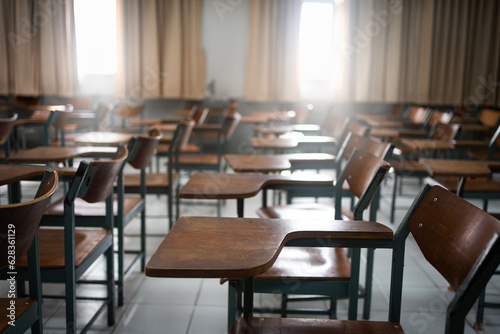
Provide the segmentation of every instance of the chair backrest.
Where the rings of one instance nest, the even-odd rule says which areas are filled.
[[[404,250],[404,243],[409,233],[411,233],[425,258],[447,281],[457,293],[448,308],[447,317],[447,333],[462,333],[466,315],[500,263],[500,222],[479,208],[445,189],[437,185],[425,184],[419,195],[415,200],[407,215],[395,234],[396,249]],[[394,266],[401,275],[400,279],[402,282],[403,262],[404,253],[398,256]],[[392,298],[397,299],[401,297],[400,286],[398,290]]]
[[[338,116],[331,112],[323,123],[322,128],[322,132],[323,132],[327,135],[328,135],[332,136],[336,138],[340,138],[342,135],[344,129],[347,125],[348,121],[348,118]]]
[[[122,118],[128,118],[140,116],[144,105],[143,104],[131,105],[123,104],[121,104],[117,106],[116,115]]]
[[[350,133],[361,136],[365,136],[369,131],[371,129],[367,126],[358,122],[357,122],[351,118],[349,119],[348,120],[348,124],[344,127],[342,135],[340,136],[339,143],[343,143],[347,137],[348,134]]]
[[[430,137],[433,139],[441,141],[450,141],[456,138],[457,134],[458,134],[460,129],[460,125],[458,124],[453,124],[435,123],[432,128],[430,132]]]
[[[124,146],[120,146],[114,159],[112,160],[102,160],[92,161],[90,165],[93,175],[91,184],[86,185],[87,188],[85,194],[81,198],[87,202],[90,203],[102,202],[110,195],[113,189],[113,185],[115,180],[127,159],[128,155],[128,149]]]
[[[452,118],[453,118],[454,112],[452,111],[432,111],[427,121],[427,125],[431,127],[433,127],[436,123],[440,123],[449,124]]]
[[[242,117],[238,112],[235,112],[226,116],[224,119],[222,127],[222,133],[226,140],[230,138],[232,136],[236,129]]]
[[[9,138],[12,129],[15,121],[17,120],[18,116],[17,114],[13,114],[13,116],[9,118],[0,119],[0,145],[2,145],[6,143]]]
[[[187,145],[189,141],[195,122],[189,119],[183,121],[179,123],[170,144],[172,151],[181,152]]]
[[[479,120],[482,124],[490,127],[494,127],[498,125],[499,125],[500,119],[500,111],[486,108],[484,109],[483,109],[479,116]]]
[[[430,115],[430,109],[426,107],[422,107],[414,106],[412,107],[411,107],[408,113],[408,120],[412,123],[418,125],[424,125]]]
[[[339,161],[343,159],[349,159],[351,155],[355,149],[363,150],[372,154],[379,158],[387,160],[389,159],[393,149],[393,145],[390,143],[381,141],[376,139],[355,134],[349,133],[346,138],[339,151],[337,155]]]
[[[204,123],[206,120],[209,113],[209,108],[197,108],[193,113],[191,117],[195,122],[196,125],[200,125]]]
[[[342,173],[336,182],[336,197],[341,195],[341,190],[344,180],[348,183],[349,188],[353,195],[359,198],[354,208],[354,220],[361,220],[363,212],[369,205],[382,181],[392,166],[382,159],[366,151],[355,149]],[[339,216],[336,211],[336,220]]]
[[[149,166],[151,160],[153,156],[156,152],[156,149],[163,134],[157,129],[151,129],[149,136],[140,136],[136,138],[135,137],[130,141],[128,149],[129,149],[129,156],[128,163],[136,169],[143,169]],[[131,147],[137,145],[137,149]]]
[[[7,255],[8,253],[9,240],[15,237],[15,258],[19,258],[28,252],[29,247],[32,243],[45,209],[47,206],[58,185],[58,176],[56,172],[48,169],[42,180],[34,200],[27,202],[0,206],[0,216],[2,220],[0,231],[0,252],[6,256],[0,256],[0,268],[7,267],[9,264]]]

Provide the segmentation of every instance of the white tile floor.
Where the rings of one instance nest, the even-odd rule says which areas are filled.
[[[117,321],[113,327],[107,327],[105,313],[101,316],[93,327],[90,333],[226,333],[227,286],[214,279],[162,279],[145,277],[143,273],[135,272],[126,281],[126,295],[125,306],[117,308]],[[404,291],[401,321],[407,333],[443,333],[446,303],[452,298],[453,293],[448,290],[448,285],[434,269],[430,267],[420,255],[414,242],[410,238],[407,248],[404,282]],[[374,287],[372,309],[372,320],[387,320],[389,287],[390,279],[388,275],[390,270],[391,252],[387,250],[377,250],[374,275]],[[148,211],[147,228],[149,234],[166,234],[167,229],[165,197],[152,195],[147,198]],[[46,300],[43,305],[45,333],[64,333],[65,320],[64,315],[64,305],[62,301]],[[378,220],[395,229],[397,225],[389,225],[389,195],[392,185],[392,178],[383,187],[383,195]],[[493,333],[500,332],[500,310],[486,309],[486,313],[483,333]],[[215,216],[215,207],[206,205],[182,205],[182,215],[200,215]],[[81,324],[90,315],[97,305],[91,302],[78,302],[78,316]],[[500,302],[500,277],[494,277],[488,288],[488,299]],[[255,210],[260,203],[260,196],[245,201],[245,215],[251,217],[255,216]],[[223,216],[236,216],[236,204],[234,200],[228,200],[223,206]],[[163,238],[151,235],[147,240],[148,244],[148,257],[152,254]],[[256,303],[264,305],[277,302],[276,298],[260,295],[256,297]],[[475,315],[475,308],[468,317],[465,333],[477,333],[472,327]],[[347,318],[347,301],[339,301],[338,306],[339,318]],[[96,295],[104,292],[95,286],[80,286],[79,292],[90,292]],[[407,183],[404,192],[416,194],[418,186]],[[45,291],[62,291],[62,286],[45,285]],[[398,206],[408,207],[412,198],[399,199]],[[405,212],[404,208],[397,211],[396,222],[400,222]],[[90,275],[99,275],[103,270],[97,265]],[[135,223],[128,228],[129,232],[135,232],[137,228]],[[130,238],[129,243],[137,242]]]

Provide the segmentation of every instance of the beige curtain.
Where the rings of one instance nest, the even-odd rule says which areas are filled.
[[[118,47],[118,56],[117,91],[120,96],[136,98],[172,98],[203,99],[205,84],[205,58],[201,43],[201,20],[202,0],[117,0]]]
[[[249,43],[246,78],[245,99],[249,101],[296,101],[299,97],[298,64],[298,49],[301,0],[275,0],[271,1],[261,0],[251,0],[250,9]]]
[[[0,95],[46,95],[71,96],[73,92],[73,47],[72,43],[73,29],[73,6],[71,0],[1,0],[0,5],[0,57]]]
[[[493,0],[466,0],[457,2],[452,0],[423,0],[419,1],[381,0],[350,1],[346,0],[337,5],[337,19],[343,20],[343,41],[339,45],[339,51],[343,56],[343,74],[332,97],[337,101],[382,102],[406,102],[426,104],[455,104],[500,106],[500,19],[500,2]]]

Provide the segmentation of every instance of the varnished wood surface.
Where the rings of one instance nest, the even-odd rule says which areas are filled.
[[[9,322],[11,319],[6,316],[8,314],[6,310],[10,306],[11,300],[15,300],[15,318],[18,319],[24,314],[32,307],[36,305],[36,299],[22,298],[11,299],[9,298],[0,298],[0,308],[1,306],[3,316],[0,319],[0,333],[4,333],[10,326]]]
[[[292,165],[289,160],[284,157],[273,155],[249,155],[230,154],[223,156],[228,166],[234,171],[239,173],[254,172],[271,173],[278,172],[290,169]]]
[[[175,132],[175,131],[177,128],[177,124],[163,124],[159,123],[161,124],[156,124],[150,125],[148,129],[151,130],[153,129],[157,129],[163,132]]]
[[[180,117],[174,117],[170,118],[142,118],[144,119],[138,118],[132,118],[126,121],[131,125],[136,126],[151,126],[159,124],[168,123],[175,123],[172,125],[175,125],[180,122],[184,120],[184,118]]]
[[[242,123],[267,123],[271,121],[288,121],[294,118],[297,112],[291,110],[289,111],[271,111],[251,112],[250,115],[243,116],[241,120]]]
[[[31,149],[15,151],[5,160],[10,163],[36,163],[59,162],[63,162],[77,157],[88,156],[112,156],[116,154],[116,147],[94,147],[90,146],[78,147],[40,146]]]
[[[269,174],[271,175],[259,174],[234,174],[212,173],[194,173],[186,184],[179,190],[179,198],[202,199],[230,199],[247,198],[255,196],[263,187],[275,184],[283,184],[311,186],[320,186],[331,187],[333,184],[333,179],[327,176],[318,174],[304,175],[292,175],[288,176]]]
[[[46,166],[18,165],[0,165],[0,185],[3,185],[21,181],[26,180],[40,179],[49,167]],[[57,167],[50,167],[57,172],[60,178],[69,178],[73,177],[76,170],[75,168],[63,167],[65,168]]]
[[[453,142],[428,139],[412,139],[402,138],[401,140],[403,144],[417,151],[433,151],[440,150],[438,151],[447,150],[454,150],[455,147]]]
[[[65,268],[64,255],[64,229],[39,228],[39,235],[40,268]],[[77,268],[79,266],[110,232],[103,229],[77,229],[75,232],[75,262]],[[16,266],[23,267],[27,267],[27,257],[24,256],[16,260]]]
[[[256,137],[251,138],[251,144],[254,149],[292,149],[297,147],[300,145],[312,145],[335,144],[339,141],[333,137],[329,136],[293,136],[289,137],[267,138]]]
[[[181,217],[176,223],[151,258],[146,267],[146,275],[152,277],[169,277],[218,278],[239,279],[258,275],[270,268],[278,256],[281,249],[288,241],[306,238],[321,238],[334,239],[340,243],[342,239],[349,239],[392,240],[393,236],[392,230],[385,226],[374,222],[354,221],[315,220],[311,221],[246,218],[194,217]]]
[[[381,138],[386,138],[397,139],[400,137],[406,137],[404,136],[413,137],[424,137],[428,136],[428,132],[423,130],[411,129],[401,129],[381,128],[374,128],[370,130],[370,136]]]
[[[279,333],[322,334],[342,333],[357,334],[403,334],[404,332],[400,324],[392,322],[370,321],[354,321],[338,320],[316,319],[277,318],[269,318],[260,317],[256,318],[240,318],[234,323],[229,330],[228,334],[243,334],[249,333],[256,334]]]
[[[483,161],[467,160],[438,159],[420,159],[419,161],[427,170],[430,175],[435,176],[447,176],[470,177],[485,177],[490,175],[491,173],[488,163]]]
[[[277,134],[296,131],[299,132],[317,132],[320,130],[320,126],[315,124],[293,124],[289,125],[266,126],[255,126],[254,129],[255,132],[259,132],[265,134]]]
[[[128,143],[134,134],[111,132],[89,132],[78,136],[74,140],[75,144],[80,145],[96,145],[109,146],[113,146]]]

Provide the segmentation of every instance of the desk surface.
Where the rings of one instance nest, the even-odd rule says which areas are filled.
[[[43,166],[25,165],[0,165],[0,185],[8,184],[25,180],[37,179],[41,178],[49,167]],[[55,167],[57,168],[50,167],[53,170],[57,171],[60,177],[72,177],[77,169],[70,167]]]
[[[260,190],[266,186],[275,185],[296,185],[329,187],[333,187],[333,179],[327,176],[319,174],[303,175],[293,175],[287,176],[272,174],[234,174],[212,173],[194,173],[185,185],[179,190],[179,198],[202,199],[242,199],[255,196]]]
[[[295,132],[293,131],[302,132],[317,132],[320,130],[320,126],[315,124],[292,124],[291,125],[287,125],[265,126],[255,126],[254,131],[266,134],[273,133],[278,133]]]
[[[293,153],[291,154],[287,154],[265,155],[261,154],[247,155],[229,154],[224,156],[228,166],[236,172],[241,173],[255,172],[266,173],[278,172],[290,169],[294,167],[300,167],[301,169],[322,168],[331,168],[335,167],[336,158],[334,155],[325,153]]]
[[[255,172],[266,173],[270,173],[279,172],[291,169],[291,164],[289,160],[285,158],[275,155],[247,155],[229,154],[224,156],[224,158],[229,167],[236,172],[241,173]]]
[[[393,233],[391,229],[379,223],[359,221],[335,221],[331,220],[306,222],[297,220],[202,217],[181,217],[160,245],[149,261],[146,267],[146,275],[153,277],[167,277],[218,278],[239,279],[258,275],[270,268],[278,256],[282,247],[290,240],[323,238],[339,240],[347,239],[382,240],[389,241],[393,239]]]
[[[423,165],[431,176],[444,176],[467,177],[486,177],[490,175],[491,171],[489,166],[489,162],[485,161],[465,160],[437,159],[420,159],[421,164]]]
[[[71,147],[41,146],[30,149],[15,151],[5,160],[10,163],[38,163],[61,162],[67,161],[77,157],[90,156],[94,157],[97,156],[111,157],[115,155],[117,150],[115,147],[94,147],[90,146],[86,147]]]
[[[443,141],[428,139],[417,139],[401,138],[402,143],[413,149],[417,151],[439,151],[454,150],[456,145],[451,141]]]
[[[338,142],[336,138],[329,136],[294,136],[290,137],[266,138],[255,137],[251,138],[251,144],[254,149],[292,149],[297,147],[300,145],[316,145],[335,144]]]
[[[243,116],[241,120],[242,123],[267,123],[273,121],[288,121],[292,119],[296,116],[296,112],[291,110],[289,111],[269,111],[253,112],[246,116]]]
[[[128,143],[134,134],[123,133],[109,132],[99,132],[90,132],[77,136],[74,140],[75,144],[80,145],[91,145],[114,146]]]

